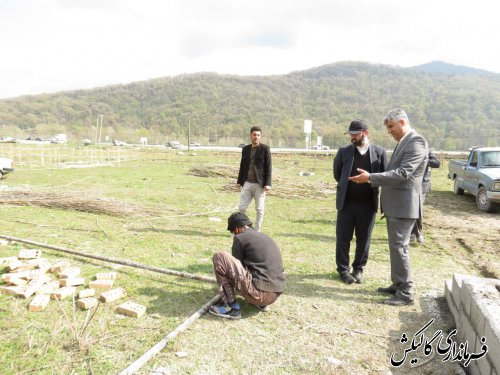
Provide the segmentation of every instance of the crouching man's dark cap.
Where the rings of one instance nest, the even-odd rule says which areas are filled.
[[[246,215],[246,214],[240,212],[236,212],[236,213],[231,214],[228,219],[228,225],[227,230],[231,232],[233,232],[236,228],[241,227],[253,225],[249,219]]]
[[[355,120],[351,122],[348,130],[345,134],[349,133],[350,134],[357,134],[363,131],[364,131],[368,130],[368,127],[366,123],[362,120]]]

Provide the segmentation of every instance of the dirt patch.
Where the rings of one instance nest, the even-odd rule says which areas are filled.
[[[236,181],[238,174],[238,169],[234,167],[222,164],[214,164],[210,165],[198,167],[191,168],[187,174],[189,175],[208,178],[209,177],[221,177],[230,178]]]
[[[475,198],[470,195],[459,197],[450,192],[437,191],[429,194],[424,207],[424,221],[425,231],[432,236],[445,248],[452,252],[455,256],[466,255],[480,271],[483,277],[500,278],[500,264],[498,260],[500,239],[500,213],[486,213],[479,211],[475,204]]]
[[[9,190],[0,191],[0,204],[4,205],[27,206],[34,206],[57,209],[71,210],[116,216],[135,216],[145,214],[145,210],[137,206],[124,202],[105,198],[95,197],[89,197],[87,192],[77,192],[69,193],[57,191]]]

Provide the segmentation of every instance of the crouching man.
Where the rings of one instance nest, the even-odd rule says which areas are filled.
[[[267,306],[275,302],[284,289],[285,281],[283,265],[279,248],[269,236],[254,229],[248,217],[244,213],[238,212],[229,216],[227,229],[233,234],[232,256],[226,252],[218,252],[213,257],[214,270],[223,302],[219,305],[210,307],[209,312],[214,315],[230,319],[239,319],[241,316],[239,303],[236,302],[235,290],[247,301],[263,311],[267,310]]]

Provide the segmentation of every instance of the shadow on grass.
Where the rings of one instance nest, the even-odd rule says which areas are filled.
[[[374,290],[368,290],[360,284],[355,284],[347,285],[342,282],[337,274],[326,274],[304,275],[290,275],[286,274],[286,287],[285,294],[293,296],[307,298],[330,299],[337,301],[355,302],[373,304],[375,297],[379,297],[382,295]],[[320,283],[317,281],[325,281]]]
[[[294,220],[290,221],[293,223],[304,224],[312,224],[310,223],[329,225],[336,225],[336,219],[327,220],[325,219],[321,219],[315,220],[313,219],[309,220],[303,219],[299,219],[301,220]]]
[[[289,238],[293,237],[300,238],[322,242],[334,242],[335,240],[335,236],[321,235],[314,234],[308,233],[277,233],[272,237],[280,237]]]
[[[277,233],[272,236],[274,238],[280,237],[287,238],[303,238],[308,240],[312,240],[316,241],[321,242],[331,243],[332,250],[334,255],[336,243],[336,235],[323,235],[307,233]],[[372,238],[370,242],[372,244],[379,244],[377,243],[387,244],[387,238]],[[355,236],[351,242],[351,249],[355,249]]]
[[[158,314],[163,316],[178,317],[182,319],[191,315],[218,293],[216,284],[210,284],[201,282],[197,285],[185,280],[180,279],[170,284],[166,289],[154,287],[144,287],[137,290],[141,295],[149,297],[148,306],[148,313],[153,314]]]
[[[142,228],[138,229],[134,229],[134,232],[155,232],[167,234],[187,236],[206,237],[222,237],[227,238],[227,233],[210,232],[210,233],[193,230],[181,230],[177,229],[169,230],[149,228]]]

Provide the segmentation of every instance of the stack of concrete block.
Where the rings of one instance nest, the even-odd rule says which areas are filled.
[[[87,290],[85,286],[86,280],[80,276],[81,268],[72,266],[67,260],[60,261],[52,265],[45,259],[41,257],[43,251],[36,249],[22,249],[17,257],[0,258],[0,268],[4,268],[8,272],[1,275],[1,279],[6,284],[0,287],[0,293],[26,298],[36,295],[29,305],[29,311],[43,311],[49,303],[49,299],[56,300],[61,300],[77,295],[77,287],[81,286],[85,288],[79,291],[76,303],[81,309],[89,309],[94,307],[99,303],[111,303],[121,299],[127,294],[123,288],[112,288],[117,277],[117,272],[97,273],[94,281],[89,281]],[[146,311],[146,307],[128,301],[117,308],[117,312],[134,317],[140,317]],[[95,299],[96,289],[101,291],[100,296]],[[54,279],[47,275],[47,271],[53,274]]]
[[[488,351],[484,357],[471,361],[467,368],[469,373],[473,375],[500,375],[500,280],[454,274],[452,280],[445,281],[445,297],[455,320],[457,331],[457,345],[468,342],[468,353],[481,353],[484,342],[488,347]],[[486,342],[481,341],[484,336]]]

